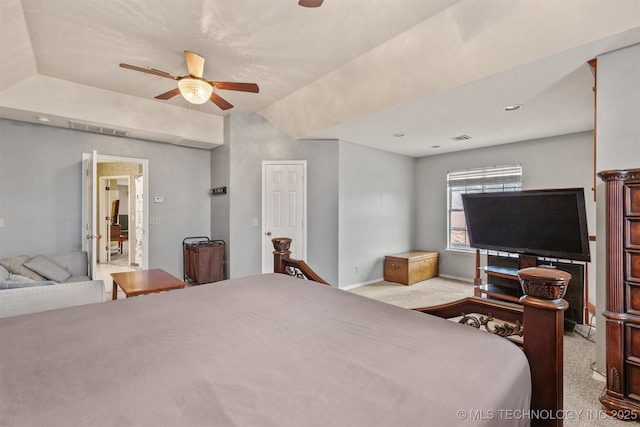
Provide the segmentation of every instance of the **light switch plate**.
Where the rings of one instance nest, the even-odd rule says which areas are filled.
[[[0,227],[4,227],[4,219],[2,218],[0,218]]]
[[[150,223],[156,225],[156,224],[160,224],[160,218],[155,217],[150,219]]]

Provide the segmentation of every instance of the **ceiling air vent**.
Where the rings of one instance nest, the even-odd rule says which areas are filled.
[[[124,137],[128,136],[128,131],[112,128],[100,125],[69,120],[69,127],[73,129],[91,132],[116,136]]]
[[[472,139],[472,137],[468,135],[461,135],[449,138],[455,141],[461,141],[468,140]]]

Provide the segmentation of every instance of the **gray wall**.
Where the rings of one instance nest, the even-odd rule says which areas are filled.
[[[591,189],[593,182],[593,132],[581,133],[503,145],[421,158],[416,162],[416,212],[415,245],[416,249],[436,251],[440,252],[440,274],[470,280],[474,277],[475,263],[474,253],[446,250],[447,234],[447,193],[446,174],[450,171],[510,164],[521,164],[523,168],[523,189],[584,187],[587,206],[588,227],[590,235],[595,235],[595,206]]]
[[[308,174],[308,261],[320,275],[333,284],[343,283],[348,286],[382,277],[383,254],[411,249],[413,159],[334,140],[291,140],[257,114],[231,114],[226,118],[225,145],[210,151],[4,120],[0,121],[0,218],[5,219],[5,227],[0,228],[0,256],[80,249],[81,242],[81,155],[96,149],[100,154],[149,160],[150,198],[164,196],[164,204],[151,203],[148,216],[162,219],[160,225],[149,225],[149,268],[162,268],[180,277],[182,273],[182,240],[189,236],[206,236],[227,241],[227,278],[261,273],[261,225],[253,226],[253,218],[261,218],[261,160],[307,160]],[[228,195],[210,197],[209,188],[228,186]],[[339,179],[340,174],[344,176],[341,216]],[[344,277],[339,279],[339,256],[343,259]],[[366,215],[368,223],[359,223],[354,216]],[[341,217],[345,221],[340,238],[338,226]],[[359,274],[353,274],[354,265],[359,266]],[[339,249],[339,241],[347,242]]]
[[[340,140],[339,151],[339,213],[339,287],[344,288],[383,279],[383,256],[412,250],[412,232],[414,225],[414,159],[346,142]]]
[[[262,160],[307,160],[307,183],[308,203],[307,230],[308,236],[307,259],[316,272],[333,285],[344,287],[382,278],[382,263],[384,254],[409,250],[411,246],[411,231],[413,223],[413,159],[337,140],[294,140],[283,134],[258,114],[230,114],[224,143],[228,146],[213,150],[213,186],[228,185],[229,195],[214,197],[212,227],[222,236],[228,228],[228,262],[230,277],[238,277],[261,273],[262,253],[262,226],[253,224],[253,218],[262,219]],[[228,169],[218,170],[226,162]]]
[[[640,43],[633,46],[603,55],[597,58],[598,62],[597,87],[598,92],[597,103],[597,170],[628,169],[640,167]]]
[[[635,45],[630,47],[609,53],[598,57],[597,84],[597,134],[596,171],[620,169],[640,168],[640,45]],[[599,332],[596,336],[596,370],[605,373],[605,349],[606,345],[604,329],[605,320],[601,313],[605,309],[606,271],[606,237],[604,231],[606,223],[605,187],[599,178],[597,184],[597,217],[598,229],[603,231],[598,233],[597,246],[597,323]]]
[[[338,239],[338,141],[294,140],[284,135],[258,114],[230,114],[228,125],[228,153],[218,148],[213,151],[213,165],[224,162],[228,155],[230,175],[228,192],[229,208],[229,273],[232,278],[261,273],[262,263],[262,225],[253,225],[253,218],[262,219],[262,177],[262,160],[307,160],[307,196],[308,200],[307,231],[308,242],[307,251],[307,261],[329,283],[338,284],[338,256],[336,248]],[[217,217],[226,215],[216,205],[212,213],[215,222]]]
[[[212,214],[211,221],[212,239],[220,240],[224,240],[226,245],[225,252],[225,278],[229,278],[229,267],[231,263],[230,249],[231,245],[230,238],[230,194],[229,190],[230,176],[230,155],[229,140],[230,116],[226,116],[224,124],[224,145],[217,147],[212,151],[211,160],[211,188],[223,187],[227,187],[227,194],[222,195],[220,194],[211,197],[211,210]]]
[[[0,229],[0,256],[7,256],[77,250],[81,249],[81,186],[81,153],[96,150],[100,154],[149,160],[149,197],[164,196],[163,204],[150,203],[148,216],[161,218],[161,223],[149,227],[149,268],[162,268],[178,277],[182,277],[182,238],[189,236],[210,234],[211,221],[209,188],[211,179],[209,151],[139,140],[130,139],[0,119],[0,218],[4,218],[5,226]]]

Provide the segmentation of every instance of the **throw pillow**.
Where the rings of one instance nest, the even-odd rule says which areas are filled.
[[[44,256],[39,255],[24,263],[24,266],[50,280],[58,282],[63,282],[71,276],[70,272],[52,260]]]
[[[18,274],[22,276],[25,276],[37,281],[42,281],[46,280],[45,278],[33,271],[23,266],[23,264],[31,259],[31,256],[26,255],[18,256],[0,259],[0,265],[4,266],[10,273]]]

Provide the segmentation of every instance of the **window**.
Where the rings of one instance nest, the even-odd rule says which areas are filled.
[[[522,190],[522,165],[508,165],[485,168],[450,172],[447,175],[448,199],[448,249],[461,250],[470,250],[469,242],[461,195],[467,193],[492,192],[515,191]]]

